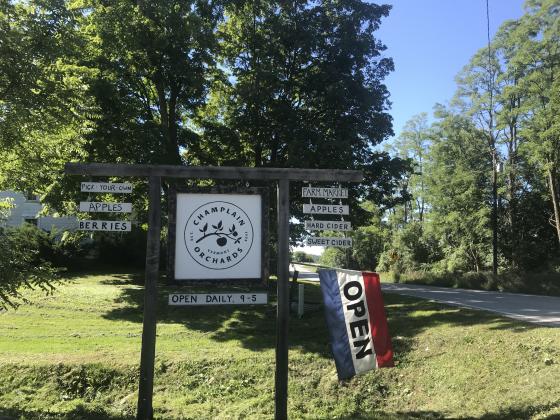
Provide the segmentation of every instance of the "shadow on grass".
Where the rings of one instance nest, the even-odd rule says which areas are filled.
[[[216,342],[239,341],[243,347],[256,351],[275,348],[276,309],[275,302],[276,297],[275,282],[269,282],[269,306],[239,306],[179,307],[169,306],[167,301],[169,293],[188,293],[187,289],[164,285],[164,281],[160,281],[158,292],[158,304],[157,313],[158,323],[183,324],[187,329],[205,333]],[[411,297],[393,294],[384,295],[390,331],[394,337],[393,344],[395,354],[398,358],[405,357],[411,350],[414,344],[414,337],[430,328],[442,325],[465,327],[474,325],[485,324],[496,330],[526,331],[540,326],[513,320],[489,312],[470,310]],[[322,310],[306,313],[303,319],[290,318],[289,338],[290,348],[300,348],[306,352],[312,352],[324,357],[330,358],[329,337]],[[117,302],[121,304],[121,308],[115,308],[105,314],[104,318],[141,323],[144,294],[141,286],[143,274],[117,275],[117,280],[107,280],[105,284],[119,284],[124,286]],[[311,301],[321,301],[319,285],[307,284],[305,290],[305,299]]]
[[[466,420],[524,420],[539,414],[541,419],[560,419],[560,415],[554,414],[546,416],[546,412],[558,407],[560,404],[550,404],[517,408],[508,408],[500,410],[496,412],[487,413],[480,416],[472,416],[450,417],[444,413],[431,411],[416,411],[389,413],[383,412],[377,412],[360,415],[353,414],[352,416],[338,417],[342,420],[396,420],[419,419],[441,419],[450,418]]]
[[[78,419],[83,420],[132,420],[136,417],[125,415],[113,415],[108,413],[104,410],[99,408],[92,408],[81,405],[73,410],[65,413],[51,413],[47,411],[37,410],[25,410],[6,408],[0,407],[0,420],[29,420],[33,419],[52,420],[74,420]]]
[[[276,332],[276,299],[275,282],[271,282],[269,286],[269,305],[243,306],[222,306],[176,307],[168,305],[168,293],[189,293],[185,288],[162,285],[163,280],[158,287],[158,301],[157,314],[158,324],[183,324],[187,329],[206,333],[214,340],[219,342],[238,341],[246,348],[257,351],[275,348]],[[292,318],[290,322],[290,346],[295,347],[304,347],[306,351],[313,352],[325,357],[330,357],[330,352],[328,344],[328,335],[322,311],[316,311],[306,315],[303,319]],[[121,307],[113,309],[104,315],[105,319],[120,320],[142,323],[143,311],[144,288],[137,286],[140,276],[122,276],[122,280],[111,279],[101,283],[125,286],[116,301]],[[227,292],[223,289],[215,292]],[[234,291],[233,287],[227,291]]]

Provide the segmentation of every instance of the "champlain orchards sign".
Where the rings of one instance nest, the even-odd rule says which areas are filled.
[[[250,280],[263,281],[263,229],[263,198],[260,191],[253,190],[248,193],[241,191],[230,193],[217,193],[208,190],[201,192],[176,192],[171,201],[171,221],[170,230],[174,233],[170,237],[171,262],[170,267],[173,271],[175,281],[204,280],[211,282],[221,280]]]

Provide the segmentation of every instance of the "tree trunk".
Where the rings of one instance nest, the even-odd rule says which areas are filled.
[[[158,73],[154,81],[158,98],[158,107],[160,112],[161,124],[160,122],[164,145],[163,143],[162,163],[171,164],[180,164],[181,162],[178,147],[177,134],[178,136],[176,110],[178,93],[176,88],[171,90],[169,102],[167,99],[164,82],[162,76]]]
[[[493,275],[496,276],[498,271],[498,227],[498,211],[497,204],[498,206],[497,193],[497,156],[495,148],[493,151],[492,163],[493,161],[492,180],[492,224],[492,260],[493,262],[492,267]]]
[[[551,167],[548,171],[548,180],[553,207],[554,215],[554,219],[558,240],[560,246],[560,211],[558,199],[558,194],[556,182],[554,177],[554,173]]]

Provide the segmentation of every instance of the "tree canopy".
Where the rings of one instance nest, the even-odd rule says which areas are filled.
[[[356,0],[249,1],[219,2],[197,0],[149,2],[82,0],[35,0],[3,3],[0,24],[4,39],[5,70],[0,81],[0,123],[2,127],[0,158],[0,187],[38,192],[52,208],[62,213],[75,212],[77,181],[60,174],[66,161],[327,168],[362,169],[368,181],[355,190],[355,198],[366,197],[389,206],[393,192],[406,168],[406,163],[374,148],[392,134],[388,90],[382,81],[393,68],[392,60],[384,54],[385,46],[374,34],[391,8]],[[146,202],[139,196],[137,206],[144,208]],[[365,221],[365,214],[355,216]]]

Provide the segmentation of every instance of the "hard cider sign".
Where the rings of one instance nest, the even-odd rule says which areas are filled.
[[[175,280],[260,279],[262,263],[262,197],[256,194],[176,193],[176,206],[174,276]]]

